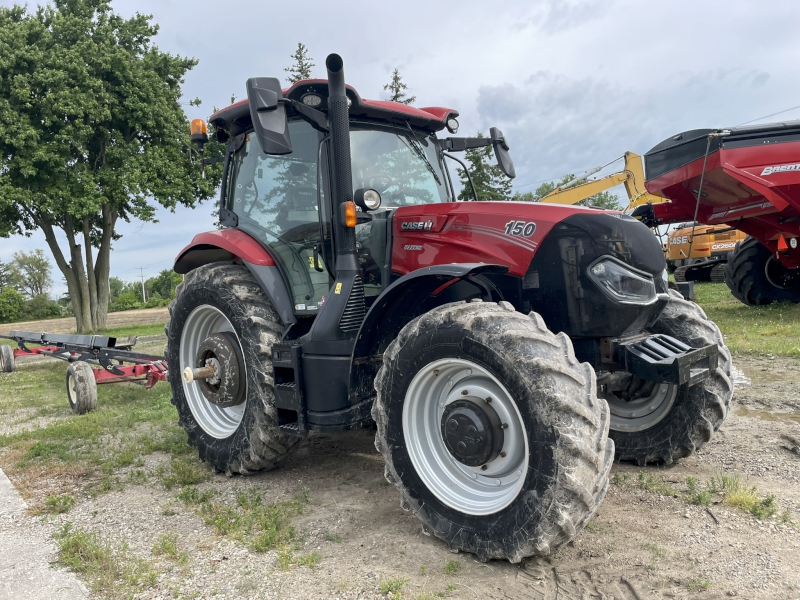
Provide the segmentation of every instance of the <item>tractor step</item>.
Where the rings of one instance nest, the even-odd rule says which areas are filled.
[[[644,338],[640,338],[619,344],[621,361],[630,373],[645,380],[661,383],[671,383],[695,385],[709,377],[718,367],[718,346],[713,344],[700,348],[693,348],[669,335],[655,334]]]
[[[277,410],[279,430],[287,435],[305,437],[308,432],[306,420],[306,408],[304,395],[302,390],[301,355],[300,347],[287,344],[275,344],[272,349],[272,357],[276,395],[275,404]]]

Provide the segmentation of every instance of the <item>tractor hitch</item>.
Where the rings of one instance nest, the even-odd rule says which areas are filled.
[[[713,344],[699,348],[694,348],[668,335],[655,334],[620,343],[618,347],[620,361],[631,374],[642,379],[659,383],[670,383],[695,385],[708,378],[718,367],[718,346]]]

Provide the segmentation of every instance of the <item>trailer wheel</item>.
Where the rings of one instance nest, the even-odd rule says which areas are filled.
[[[167,343],[165,354],[170,365],[169,379],[172,390],[172,402],[178,410],[180,423],[187,433],[189,444],[197,448],[201,459],[209,462],[220,472],[245,474],[275,467],[298,447],[302,438],[284,435],[278,428],[271,351],[273,344],[279,342],[283,329],[278,316],[268,298],[245,266],[214,262],[191,271],[177,288],[175,301],[169,306],[170,320],[166,325]],[[219,371],[213,379],[186,382],[182,375],[187,367],[195,368],[213,363]]]
[[[749,237],[742,242],[738,243],[729,256],[725,271],[725,281],[734,296],[745,304],[753,306],[764,305],[783,301],[800,302],[800,269],[790,270],[783,266],[756,238]]]
[[[376,447],[386,460],[386,479],[400,490],[401,507],[412,512],[423,522],[423,532],[441,538],[451,549],[472,552],[481,560],[504,559],[517,563],[527,556],[546,554],[572,540],[594,514],[606,493],[615,446],[608,438],[608,408],[606,402],[596,397],[595,375],[590,365],[577,362],[568,336],[549,332],[539,314],[521,315],[508,303],[452,303],[432,310],[407,324],[386,350],[375,384],[377,395],[372,414],[377,424]]]
[[[66,374],[66,384],[68,401],[73,412],[80,415],[94,410],[97,406],[97,386],[93,369],[87,362],[79,361],[69,365]]]
[[[731,380],[731,355],[716,324],[708,319],[704,312],[697,304],[687,301],[677,291],[669,290],[670,300],[658,320],[651,329],[653,333],[668,334],[695,348],[717,343],[719,350],[718,368],[705,380],[693,386],[647,382],[628,375],[630,385],[622,392],[606,392],[602,394],[608,400],[611,411],[610,436],[615,442],[617,460],[631,460],[642,466],[653,461],[671,464],[674,460],[688,456],[710,441],[727,416],[733,392]]]
[[[13,349],[10,345],[0,345],[0,372],[10,373],[14,371],[15,367],[15,359]]]

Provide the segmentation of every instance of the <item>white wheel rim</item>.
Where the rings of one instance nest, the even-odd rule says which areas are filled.
[[[471,515],[487,515],[495,513],[508,506],[519,494],[524,484],[529,460],[529,449],[527,435],[520,412],[508,391],[493,375],[481,366],[463,359],[443,359],[428,364],[415,375],[406,393],[403,409],[402,420],[406,449],[417,473],[427,487],[442,503],[460,512]],[[499,456],[485,466],[470,467],[457,461],[446,447],[441,432],[441,422],[445,407],[452,402],[464,398],[462,392],[466,390],[472,396],[492,398],[491,407],[508,427],[504,429],[503,456]]]
[[[77,405],[77,400],[76,383],[74,375],[70,375],[68,379],[68,393],[71,404]]]
[[[625,432],[636,432],[651,428],[664,419],[671,409],[677,396],[679,386],[675,384],[661,383],[655,385],[648,396],[628,401],[622,399],[610,392],[603,397],[608,402],[611,415],[610,424],[610,429]]]
[[[223,439],[231,436],[238,428],[242,421],[246,406],[247,393],[245,388],[245,401],[238,405],[224,408],[209,402],[201,392],[198,382],[187,383],[181,377],[184,393],[189,407],[196,421],[205,432],[214,438]],[[195,308],[187,318],[181,334],[179,358],[180,362],[178,373],[182,373],[186,367],[196,368],[195,360],[201,343],[211,334],[225,332],[234,333],[241,349],[241,343],[230,321],[219,309],[209,305],[202,305]],[[242,372],[246,382],[247,374],[246,365],[242,365]]]

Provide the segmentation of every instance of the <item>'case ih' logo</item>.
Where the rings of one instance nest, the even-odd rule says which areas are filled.
[[[433,229],[434,222],[431,220],[423,222],[404,222],[400,225],[402,230],[414,230],[429,231]]]
[[[765,167],[761,174],[762,176],[780,172],[800,171],[800,162],[795,164],[788,164],[776,166]]]

